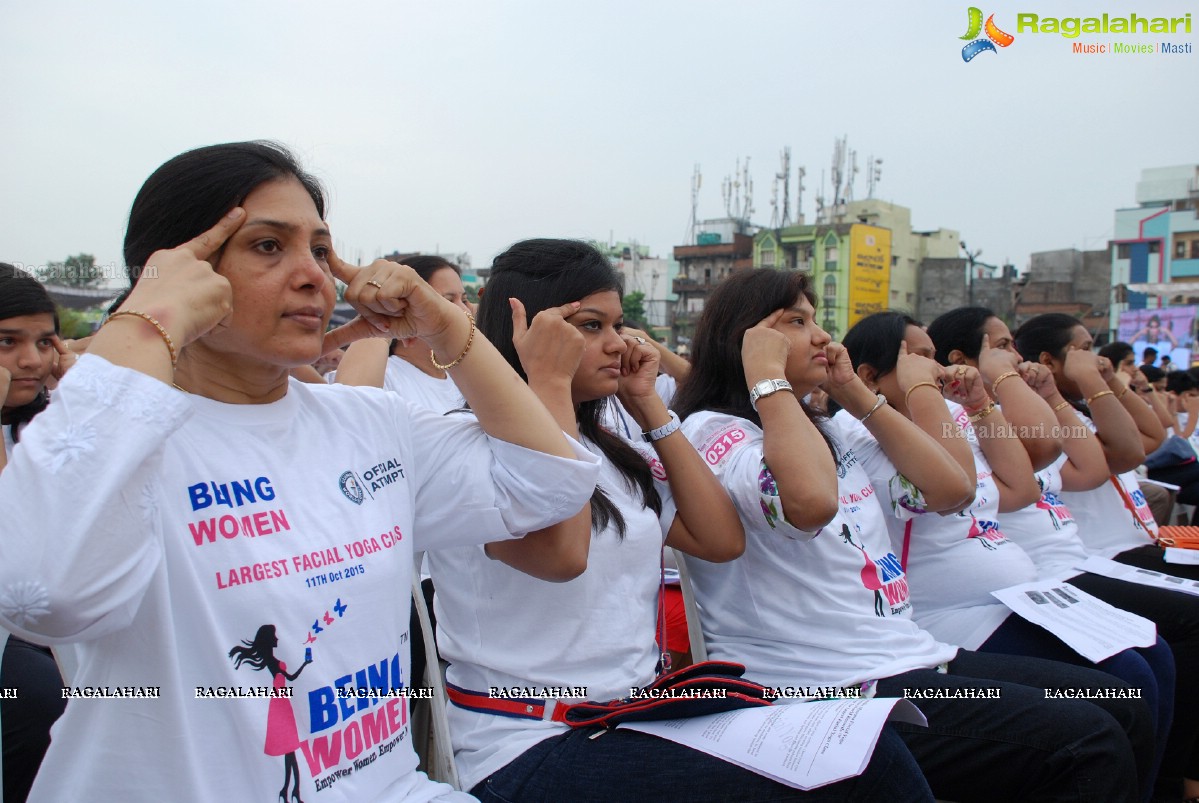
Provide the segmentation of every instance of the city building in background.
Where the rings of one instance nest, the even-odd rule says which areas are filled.
[[[1110,281],[1112,289],[1108,328],[1115,331],[1125,310],[1155,309],[1167,305],[1199,302],[1199,219],[1196,214],[1199,204],[1199,165],[1188,165],[1143,169],[1134,195],[1138,206],[1116,210],[1114,232],[1111,244],[1111,268]]]
[[[651,255],[651,249],[634,241],[630,243],[602,243],[594,241],[590,243],[607,256],[624,278],[623,292],[627,296],[634,293],[640,293],[647,320],[642,322],[657,330],[670,329],[672,308],[677,299],[673,289],[673,281],[679,270],[678,264],[674,260]]]
[[[745,219],[724,218],[704,221],[699,225],[694,244],[675,246],[673,256],[678,265],[677,274],[673,281],[673,289],[676,296],[671,324],[671,345],[682,346],[689,344],[696,322],[713,287],[734,271],[753,267],[754,227]]]

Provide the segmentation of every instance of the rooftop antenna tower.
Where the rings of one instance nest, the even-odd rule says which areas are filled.
[[[727,175],[723,178],[721,190],[727,217],[733,217],[733,211],[732,207],[733,199],[733,181],[732,177]]]
[[[691,181],[691,206],[690,217],[686,242],[694,245],[696,236],[697,220],[698,195],[702,182],[702,176],[699,163],[696,163]]]
[[[816,223],[822,223],[826,222],[825,217],[825,198],[824,194],[825,186],[825,173],[823,169],[821,172],[821,181],[819,187],[819,191],[815,198],[816,206]]]
[[[845,201],[850,203],[853,199],[854,191],[854,186],[859,169],[857,165],[857,153],[855,149],[849,149],[848,167],[846,184]]]
[[[777,173],[772,182],[772,193],[770,203],[772,210],[770,228],[778,228],[780,225],[778,202],[778,197],[779,177]]]
[[[789,190],[790,184],[789,180],[790,176],[790,146],[784,148],[780,155],[781,163],[781,167],[779,172],[776,176],[776,180],[781,181],[783,188],[783,204],[781,218],[781,225],[786,226],[790,225],[790,194]]]
[[[846,137],[835,139],[832,159],[830,176],[832,187],[832,204],[835,208],[843,202],[843,183],[845,179]]]
[[[751,218],[755,210],[752,203],[753,183],[749,173],[749,165],[750,157],[747,156],[743,167],[741,171],[741,179],[740,184],[745,188],[744,200],[738,217],[748,222]]]
[[[878,183],[881,178],[881,165],[883,160],[872,156],[869,160],[868,165],[868,198],[873,198]]]
[[[804,166],[797,167],[797,198],[796,207],[797,223],[802,225],[804,220],[802,209],[802,200],[805,187],[804,182],[804,178],[806,174],[806,170]]]

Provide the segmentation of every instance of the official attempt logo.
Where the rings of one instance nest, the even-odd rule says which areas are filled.
[[[1007,47],[1014,41],[1014,37],[1000,29],[995,23],[993,14],[988,17],[984,25],[982,11],[976,7],[968,7],[968,31],[959,39],[970,40],[962,49],[962,57],[964,62],[968,62],[984,51],[997,52],[996,45],[1000,47]],[[981,32],[985,32],[985,38],[978,38]]]
[[[364,500],[364,496],[363,487],[354,472],[350,471],[343,472],[339,479],[339,486],[344,496],[356,505],[361,505]]]

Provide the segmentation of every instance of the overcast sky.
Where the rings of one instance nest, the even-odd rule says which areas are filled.
[[[699,218],[722,216],[721,179],[749,156],[757,223],[770,223],[771,180],[784,145],[808,171],[802,209],[811,221],[822,170],[828,172],[835,137],[846,135],[861,164],[871,155],[884,159],[876,197],[909,206],[916,229],[955,228],[984,261],[1026,265],[1029,252],[1059,248],[1098,248],[1112,235],[1113,209],[1132,205],[1141,168],[1199,162],[1199,54],[1078,56],[1059,34],[1017,34],[1016,11],[1059,17],[1100,15],[1183,16],[1193,3],[1039,2],[982,7],[1016,42],[963,63],[966,3],[710,2],[706,0],[346,2],[219,0],[202,4],[0,0],[0,178],[1,260],[36,265],[85,251],[120,271],[123,231],[132,197],[160,163],[192,146],[268,137],[290,145],[331,191],[330,224],[343,257],[368,259],[394,250],[469,252],[477,267],[516,240],[533,236],[635,239],[663,256],[687,234],[692,167],[702,165]],[[1195,42],[1197,34],[1166,36],[1085,36],[1076,41]],[[864,169],[854,194],[867,195]]]

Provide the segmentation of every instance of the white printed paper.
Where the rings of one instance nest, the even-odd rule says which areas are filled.
[[[1124,564],[1104,558],[1090,557],[1076,568],[1090,573],[1143,585],[1179,591],[1199,596],[1199,581],[1177,577],[1160,572]]]
[[[1199,550],[1175,547],[1165,547],[1164,562],[1184,565],[1199,565]]]
[[[892,719],[927,726],[924,715],[908,701],[895,698],[868,699],[839,699],[743,709],[695,718],[628,723],[619,726],[655,735],[712,755],[791,787],[808,790],[860,775],[867,766],[885,722]]]
[[[1097,663],[1127,648],[1152,646],[1156,640],[1156,624],[1140,616],[1114,607],[1066,583],[1050,581],[1040,581],[1023,584],[992,592],[994,596],[1021,617],[1048,630],[1081,655]]]

